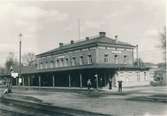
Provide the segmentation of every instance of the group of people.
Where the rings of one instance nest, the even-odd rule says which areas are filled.
[[[118,91],[121,92],[122,92],[122,82],[124,81],[118,81]],[[87,81],[87,85],[89,91],[91,89],[92,85],[91,79],[89,79]],[[109,85],[109,90],[113,89],[112,88],[112,79],[110,77],[108,81]],[[99,83],[101,88],[102,86],[102,81],[103,83],[102,78],[100,78],[100,82]],[[96,85],[95,88],[97,88],[98,84],[97,86],[98,82],[97,83],[96,81],[99,81],[97,80],[98,78],[95,79],[95,80],[95,85]]]

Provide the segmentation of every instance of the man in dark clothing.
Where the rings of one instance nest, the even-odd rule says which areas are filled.
[[[112,87],[112,80],[113,79],[109,78],[109,88],[111,91]]]
[[[104,79],[100,78],[100,88],[102,88],[103,84],[103,80]]]
[[[122,92],[122,82],[124,81],[118,81],[118,91],[121,92]]]
[[[90,90],[92,83],[91,85],[91,81],[92,80],[88,79],[87,84],[88,90]]]

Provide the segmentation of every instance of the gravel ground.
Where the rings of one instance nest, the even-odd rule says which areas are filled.
[[[14,90],[15,93],[21,95],[35,97],[33,98],[39,99],[52,105],[57,106],[84,110],[93,112],[97,112],[101,113],[118,115],[125,116],[166,116],[167,114],[167,103],[157,102],[144,101],[132,100],[134,101],[128,100],[128,98],[132,98],[138,96],[155,96],[159,95],[164,97],[167,93],[166,92],[167,88],[161,87],[150,87],[148,88],[140,88],[135,92],[133,88],[132,92],[130,89],[126,90],[125,89],[125,93],[128,91],[128,94],[120,94],[115,94],[111,92],[99,92],[95,91],[87,92],[89,91],[81,92],[77,92],[71,91],[73,92],[67,91],[69,92],[59,91],[50,92],[46,91],[38,91],[30,90],[26,91],[20,90]]]

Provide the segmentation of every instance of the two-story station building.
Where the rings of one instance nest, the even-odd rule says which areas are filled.
[[[123,86],[136,86],[145,85],[149,84],[149,77],[147,72],[147,68],[139,67],[134,65],[134,50],[136,46],[123,42],[117,40],[117,38],[111,38],[107,37],[105,32],[99,32],[99,35],[94,37],[86,37],[85,40],[75,41],[71,40],[70,44],[59,43],[59,47],[55,49],[36,55],[35,67],[36,68],[32,67],[28,70],[22,70],[22,80],[23,80],[22,84],[26,86],[42,86],[65,87],[87,87],[87,80],[90,79],[95,87],[95,78],[98,79],[98,85],[102,86],[106,86],[110,77],[112,80],[112,86],[117,86],[117,80],[123,80]]]

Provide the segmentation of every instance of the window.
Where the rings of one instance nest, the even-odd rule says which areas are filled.
[[[45,67],[47,70],[48,66],[48,62],[45,62]]]
[[[64,66],[64,59],[62,57],[61,60],[60,66]]]
[[[50,64],[50,68],[54,68],[54,61],[51,61]]]
[[[92,64],[93,60],[92,62],[92,56],[90,55],[88,55],[88,64]]]
[[[40,65],[40,69],[43,69],[43,63],[41,61]]]
[[[51,68],[51,62],[48,62],[47,64],[47,68]]]
[[[127,64],[127,56],[125,54],[123,57],[123,64]]]
[[[126,79],[127,83],[129,80],[129,78],[127,76]]]
[[[68,66],[69,65],[69,61],[67,57],[65,61],[65,66]]]
[[[140,74],[141,73],[137,72],[137,81],[140,81]]]
[[[57,62],[57,67],[60,67],[60,63],[58,59]]]
[[[109,62],[108,54],[105,54],[104,57],[104,62]]]
[[[54,67],[57,67],[57,61],[55,59],[54,63]]]
[[[84,62],[83,56],[80,56],[80,61],[79,62],[81,66],[82,64],[83,66]]]
[[[76,58],[74,56],[72,59],[72,66],[75,66],[76,64]]]
[[[114,55],[114,60],[115,64],[118,64],[118,55]]]
[[[145,71],[144,74],[144,80],[147,80],[147,75]]]

